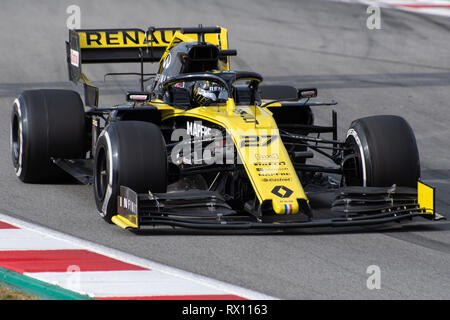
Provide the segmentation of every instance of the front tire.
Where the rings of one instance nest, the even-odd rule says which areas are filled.
[[[344,170],[344,185],[358,185],[370,187],[387,187],[395,184],[399,186],[416,187],[420,174],[420,164],[419,155],[414,134],[409,124],[402,117],[390,115],[383,115],[363,118],[353,121],[347,133],[346,144],[347,151],[344,154],[343,168]]]
[[[102,132],[96,144],[94,167],[94,192],[96,204],[100,214],[107,222],[111,223],[111,218],[117,214],[117,197],[120,192],[120,185],[125,186],[138,193],[145,193],[149,191],[157,193],[164,193],[167,189],[167,156],[165,143],[160,130],[155,124],[138,121],[123,121],[110,123]]]

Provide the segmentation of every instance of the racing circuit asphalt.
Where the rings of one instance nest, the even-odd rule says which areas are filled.
[[[429,224],[419,219],[413,226],[370,231],[359,229],[338,232],[334,230],[314,230],[270,234],[197,232],[186,230],[161,230],[137,235],[105,223],[97,213],[91,187],[80,185],[27,185],[20,182],[14,174],[9,149],[9,131],[10,111],[15,97],[26,88],[75,88],[68,80],[65,53],[67,6],[74,4],[81,6],[81,24],[83,28],[107,28],[161,26],[221,25],[229,29],[230,48],[237,48],[238,56],[232,59],[234,68],[260,72],[271,83],[291,83],[299,87],[318,86],[320,100],[338,100],[339,137],[343,137],[352,119],[377,114],[392,114],[404,116],[415,131],[420,154],[423,180],[437,187],[437,208],[439,213],[450,218],[450,41],[450,19],[385,9],[381,11],[381,30],[366,29],[366,6],[322,1],[266,0],[192,1],[82,1],[70,0],[46,2],[5,0],[0,7],[0,212],[145,258],[285,299],[450,299],[450,222]],[[103,83],[103,73],[120,70],[138,71],[138,65],[119,66],[86,66],[87,77],[104,87],[99,103],[106,105],[124,102],[124,90],[136,88],[138,83],[130,78],[113,79]],[[379,266],[381,273],[381,289],[369,290],[365,284],[369,276],[366,272],[370,264]],[[316,107],[316,123],[328,124],[331,119],[331,107]]]

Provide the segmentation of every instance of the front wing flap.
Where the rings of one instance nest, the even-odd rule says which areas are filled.
[[[260,219],[234,210],[226,201],[225,197],[214,191],[192,190],[183,192],[138,194],[126,187],[121,186],[118,201],[118,214],[112,218],[113,222],[122,228],[136,230],[146,226],[165,225],[175,227],[202,229],[244,230],[253,229],[294,229],[329,227],[348,227],[378,225],[405,220],[410,220],[415,217],[423,217],[432,220],[439,220],[445,218],[435,212],[434,203],[434,188],[424,184],[419,181],[417,190],[413,188],[396,187],[384,188],[352,187],[338,189],[336,197],[331,206],[332,218],[311,219],[305,215],[276,215],[264,216]]]

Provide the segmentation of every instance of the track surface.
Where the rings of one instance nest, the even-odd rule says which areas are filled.
[[[275,296],[288,299],[398,299],[421,298],[429,299],[450,298],[450,227],[448,222],[430,226],[419,223],[407,228],[397,227],[369,232],[359,229],[342,232],[307,231],[272,234],[221,234],[200,232],[163,230],[136,235],[107,224],[97,215],[91,188],[80,185],[26,185],[19,182],[13,172],[9,150],[9,127],[10,111],[14,98],[25,88],[73,88],[67,80],[65,56],[67,5],[78,4],[81,8],[82,28],[105,28],[161,26],[223,25],[228,28],[231,47],[238,49],[238,56],[233,60],[235,69],[248,69],[260,72],[269,83],[292,83],[298,86],[317,86],[322,99],[337,99],[340,138],[352,120],[366,115],[393,114],[405,116],[415,131],[421,157],[423,180],[437,187],[437,206],[440,213],[450,218],[450,61],[450,19],[382,9],[382,30],[367,30],[366,25],[366,6],[317,1],[178,1],[159,1],[153,4],[148,1],[53,1],[51,6],[29,1],[2,1],[0,13],[0,190],[0,212],[156,261]],[[108,81],[100,101],[102,105],[124,101],[123,91],[138,84],[129,79]],[[366,268],[375,264],[381,269],[381,290],[368,290]],[[103,85],[103,73],[120,70],[113,66],[97,66],[89,69],[87,76]],[[316,122],[324,124],[331,120],[331,108],[320,106],[316,113]],[[126,70],[137,71],[138,66],[126,65]]]

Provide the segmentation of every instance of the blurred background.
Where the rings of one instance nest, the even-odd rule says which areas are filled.
[[[300,87],[317,87],[320,100],[336,100],[339,104],[334,107],[316,107],[316,123],[329,124],[332,108],[338,111],[339,138],[343,138],[352,120],[369,115],[390,114],[404,116],[415,132],[420,154],[423,180],[437,187],[437,206],[439,214],[450,215],[450,18],[380,7],[380,28],[369,29],[367,22],[373,13],[366,13],[370,4],[345,1],[297,0],[159,0],[97,1],[54,0],[1,0],[0,8],[0,211],[87,239],[161,262],[284,298],[367,298],[450,297],[448,273],[449,250],[448,223],[434,229],[417,230],[413,233],[353,234],[344,236],[226,237],[184,235],[141,237],[121,232],[104,223],[97,215],[91,188],[78,185],[42,186],[21,184],[14,175],[9,152],[9,130],[10,112],[14,99],[22,90],[34,88],[71,88],[82,92],[81,88],[68,81],[65,42],[68,38],[67,22],[70,16],[66,9],[73,4],[80,8],[81,28],[134,28],[186,26],[222,26],[228,29],[230,48],[237,49],[238,55],[231,58],[232,69],[260,72],[267,83],[291,84]],[[105,106],[125,102],[125,91],[138,88],[138,79],[131,77],[102,78],[106,72],[139,71],[139,64],[85,66],[84,71],[91,80],[100,87],[100,105]],[[381,293],[365,289],[365,267],[375,262],[380,265],[385,275],[386,290]],[[151,72],[157,67],[148,63],[144,71]]]

